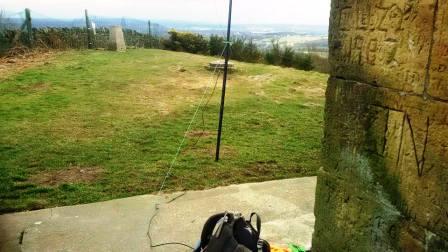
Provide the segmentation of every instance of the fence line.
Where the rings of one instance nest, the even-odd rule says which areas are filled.
[[[120,25],[123,30],[125,42],[128,47],[141,48],[158,48],[176,51],[182,51],[199,54],[212,55],[217,55],[216,48],[221,48],[224,42],[224,37],[217,35],[211,35],[208,39],[199,33],[179,32],[173,30],[169,32],[165,29],[149,20],[145,21],[129,18],[107,18],[93,15],[86,10],[82,18],[69,20],[59,20],[48,18],[31,19],[32,12],[26,10],[3,17],[3,13],[0,13],[0,56],[7,54],[11,55],[20,54],[28,47],[42,47],[52,49],[84,49],[107,48],[109,45],[110,27]],[[271,47],[263,49],[257,46],[252,39],[247,40],[243,37],[233,37],[231,59],[253,63],[263,63],[288,67],[292,67],[303,70],[310,70],[314,68],[319,72],[329,72],[327,52],[321,50],[317,51],[310,48],[300,51],[295,50],[287,45],[282,47],[278,40],[272,43]],[[169,34],[169,38],[161,38],[165,34]]]
[[[106,18],[93,15],[89,15],[88,10],[84,13],[83,18],[68,20],[63,20],[53,19],[42,15],[36,14],[39,18],[33,19],[33,12],[27,9],[26,10],[11,14],[0,11],[0,56],[8,53],[13,47],[41,47],[55,49],[82,49],[107,48],[109,40],[109,30],[111,26],[120,25],[122,26],[126,44],[130,47],[148,48],[161,46],[159,37],[165,33],[161,26],[150,21],[143,21],[135,19],[119,18]]]

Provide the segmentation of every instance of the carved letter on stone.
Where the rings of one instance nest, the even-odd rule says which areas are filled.
[[[368,46],[367,57],[367,63],[371,65],[375,65],[377,49],[378,45],[378,40],[376,39],[371,39]]]
[[[364,42],[364,38],[360,36],[359,36],[355,38],[352,51],[351,54],[351,63],[354,64],[361,65],[362,61],[361,62],[362,56],[362,51]]]
[[[388,128],[386,135],[386,146],[385,150],[386,164],[390,169],[400,173],[406,173],[411,167],[415,167],[416,174],[420,177],[423,176],[424,171],[426,148],[429,132],[429,118],[426,118],[424,129],[419,129],[420,131],[424,131],[424,135],[422,134],[418,137],[409,115],[402,112],[389,110]]]

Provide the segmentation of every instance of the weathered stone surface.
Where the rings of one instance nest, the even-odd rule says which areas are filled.
[[[434,17],[434,0],[374,0],[370,1],[354,0],[333,0],[332,5],[330,38],[332,75],[348,79],[357,80],[377,85],[415,93],[422,94],[425,88],[425,75],[431,48]]]
[[[109,43],[108,48],[109,46],[109,50],[118,51],[126,51],[126,46],[123,31],[121,26],[112,26],[110,29],[110,34]]]
[[[435,25],[433,47],[431,56],[430,75],[430,79],[428,88],[428,92],[431,96],[442,99],[448,101],[448,0],[438,0],[437,3]]]
[[[313,251],[448,251],[448,47],[448,0],[333,0],[330,29],[330,60],[332,69],[326,96],[327,100],[324,145],[324,169],[319,173],[316,197],[316,222],[313,240]]]
[[[448,161],[448,103],[422,98],[424,96],[404,94],[399,91],[332,77],[329,81],[327,92],[326,121],[324,145],[324,170],[319,174],[315,212],[316,222],[313,244],[313,250],[318,251],[341,250],[356,251],[388,251],[392,250],[419,251],[444,251],[448,249]]]

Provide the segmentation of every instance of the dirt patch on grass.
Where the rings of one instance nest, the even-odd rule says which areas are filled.
[[[307,102],[302,104],[304,105],[302,106],[309,107],[324,107],[324,104],[321,103]]]
[[[34,51],[22,55],[18,55],[11,57],[6,57],[0,58],[0,80],[5,79],[15,74],[23,71],[31,67],[47,64],[49,64],[49,60],[51,60],[58,53],[54,52],[50,52]]]
[[[225,158],[230,158],[238,156],[239,153],[238,152],[234,147],[226,146],[221,146],[220,150],[220,154],[221,158],[227,159]],[[212,146],[206,150],[208,155],[212,156],[213,158],[216,154],[216,146]]]
[[[191,138],[200,137],[211,137],[216,135],[216,132],[206,131],[198,130],[194,130],[196,131],[191,131],[187,133],[187,137]]]
[[[144,106],[147,110],[158,113],[159,115],[166,116],[179,108],[185,108],[185,104],[196,106],[208,84],[208,92],[211,92],[213,85],[212,87],[209,82],[211,80],[201,76],[195,77],[182,77],[182,76],[173,74],[167,79],[162,80],[158,83],[146,83],[139,85],[129,85],[129,95],[131,100],[131,104],[139,106]]]
[[[46,83],[36,83],[34,84],[23,88],[23,90],[31,92],[36,92],[45,91],[49,89],[50,89],[50,85]]]
[[[325,96],[325,88],[323,87],[314,87],[306,86],[298,85],[300,86],[296,86],[289,89],[290,92],[297,92],[302,93],[307,96],[309,97],[318,98],[324,98]]]
[[[179,73],[187,72],[187,68],[186,70],[185,66],[181,65],[172,65],[174,66],[170,66],[169,69],[172,72],[181,72]]]
[[[251,91],[250,94],[253,95],[263,97],[267,96],[266,95],[265,91],[264,91],[260,89],[256,91]]]
[[[248,78],[253,81],[255,81],[258,83],[256,84],[261,84],[265,82],[267,82],[273,80],[273,74],[260,74],[262,75],[257,75],[249,76]]]
[[[88,167],[72,166],[64,170],[53,171],[43,172],[36,174],[31,177],[29,181],[36,184],[48,186],[57,186],[62,184],[73,183],[90,183],[95,181],[101,177],[104,171],[101,167]]]
[[[189,153],[195,155],[210,157],[215,157],[216,153],[216,147],[214,144],[210,146],[200,147],[196,147],[185,150]],[[220,155],[221,157],[226,159],[233,158],[237,157],[239,154],[238,150],[233,147],[228,146],[224,146],[222,145],[220,149]]]
[[[111,133],[108,125],[101,124],[100,127],[93,127],[89,126],[87,122],[85,122],[86,118],[81,118],[79,114],[75,111],[68,111],[63,114],[59,115],[58,118],[55,118],[45,126],[42,130],[51,135],[57,137],[67,139],[78,140],[76,141],[84,140],[101,137],[108,137],[113,133]],[[24,124],[23,128],[29,131],[33,129],[33,125],[28,124]]]
[[[242,170],[242,173],[246,176],[252,176],[260,178],[266,177],[275,176],[276,172],[276,171],[280,169],[280,167],[276,161],[272,160],[268,161],[260,161],[254,162],[248,165],[246,168]]]
[[[274,160],[271,160],[267,161],[258,161],[253,163],[248,167],[255,171],[260,172],[264,172],[271,171],[271,170],[279,168],[279,167],[278,163]]]
[[[265,96],[265,94],[263,90],[262,91],[263,86],[269,82],[273,80],[274,80],[274,76],[271,74],[264,74],[260,75],[257,75],[249,76],[247,79],[251,84],[255,89],[255,91],[252,91],[251,94],[258,96]],[[243,80],[243,82],[244,84],[245,80]]]
[[[0,91],[0,95],[2,95],[16,92],[18,91],[24,93],[43,93],[51,89],[51,85],[46,83],[39,82],[34,84],[16,86],[4,88]],[[1,78],[0,76],[0,82],[2,79]],[[1,77],[1,72],[0,75]]]

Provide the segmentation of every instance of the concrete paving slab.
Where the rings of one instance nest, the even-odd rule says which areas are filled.
[[[248,184],[235,185],[202,191],[189,191],[184,194],[180,193],[169,194],[160,196],[146,195],[90,204],[64,207],[4,215],[0,215],[0,251],[151,251],[147,235],[149,220],[155,211],[155,204],[169,201],[178,196],[182,196],[167,204],[160,204],[160,209],[151,226],[151,232],[154,243],[173,242],[182,242],[193,246],[199,238],[204,223],[208,217],[216,213],[228,210],[241,212],[247,216],[254,211],[260,213],[262,220],[262,237],[275,244],[285,245],[291,242],[310,246],[314,223],[314,198],[316,181],[315,177],[310,177]],[[182,247],[167,246],[153,249],[152,251],[189,251]]]

